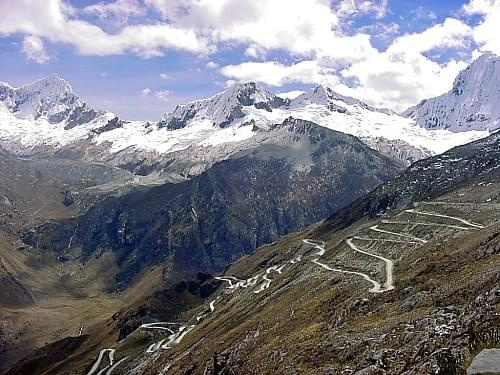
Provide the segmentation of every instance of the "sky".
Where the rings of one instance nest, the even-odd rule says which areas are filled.
[[[355,97],[371,105],[401,111],[425,99],[439,95],[449,90],[456,75],[472,61],[486,51],[500,54],[500,0],[224,0],[0,0],[0,80],[18,86],[54,73],[68,81],[79,96],[94,108],[113,111],[122,118],[133,120],[156,120],[179,104],[210,96],[235,83],[254,81],[273,92],[305,90],[319,84],[328,85],[341,94]]]

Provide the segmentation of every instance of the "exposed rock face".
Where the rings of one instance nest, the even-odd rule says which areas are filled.
[[[122,310],[101,326],[105,340],[95,337],[73,357],[58,363],[59,373],[87,369],[98,360],[99,348],[114,347],[116,360],[124,360],[114,369],[117,373],[151,375],[159,373],[205,375],[238,374],[261,375],[400,374],[437,375],[464,374],[475,355],[483,349],[497,347],[500,342],[500,275],[497,268],[500,263],[500,140],[497,134],[483,140],[459,147],[439,156],[414,164],[410,169],[349,206],[352,218],[342,209],[323,225],[286,236],[233,263],[217,276],[202,275],[194,280],[186,281]],[[171,322],[182,327],[177,335],[163,332],[150,332],[140,327],[144,322]],[[322,135],[307,129],[307,125],[292,121],[284,130],[295,129],[292,134],[305,132],[320,145],[325,141]],[[269,216],[269,211],[259,210],[262,216]],[[301,190],[294,186],[295,193],[301,197]],[[111,343],[109,337],[122,338]],[[374,202],[366,205],[367,196]],[[107,363],[101,363],[100,368],[105,370]]]
[[[26,156],[53,154],[61,158],[78,159],[87,162],[106,162],[141,175],[172,172],[169,168],[172,163],[176,164],[175,172],[183,176],[197,175],[211,165],[197,160],[225,160],[232,155],[224,150],[244,149],[248,141],[260,131],[268,130],[291,116],[314,122],[322,126],[356,136],[376,149],[407,164],[431,154],[441,153],[454,146],[486,136],[489,131],[475,132],[465,130],[494,129],[497,113],[495,84],[491,82],[496,80],[495,59],[489,55],[481,58],[484,63],[476,63],[458,77],[453,97],[468,98],[456,103],[446,96],[428,101],[438,103],[428,110],[420,106],[406,113],[416,119],[424,118],[426,113],[440,123],[421,127],[413,120],[389,110],[374,108],[357,99],[341,95],[328,86],[320,85],[292,99],[283,99],[254,83],[237,84],[209,98],[177,106],[172,112],[166,113],[160,121],[153,123],[145,121],[123,121],[110,112],[94,111],[75,94],[67,82],[54,75],[18,88],[0,82],[0,144],[10,151]],[[461,113],[460,118],[467,116],[468,126],[456,127],[450,113]],[[193,164],[184,163],[186,168],[181,171],[177,168],[185,159],[195,159]],[[479,89],[475,88],[475,82],[480,79],[487,83]],[[452,104],[463,109],[451,108]],[[468,119],[473,114],[477,119]],[[457,129],[464,131],[457,135]]]
[[[6,108],[18,117],[22,118],[33,119],[46,118],[49,123],[55,124],[64,122],[67,130],[79,125],[90,122],[102,113],[96,112],[80,99],[77,95],[73,93],[71,86],[61,78],[54,74],[45,78],[23,86],[18,88],[14,88],[7,84],[0,83],[0,100]]]
[[[386,109],[378,109],[370,106],[360,100],[342,95],[334,91],[332,88],[325,85],[319,85],[291,100],[289,104],[289,108],[303,108],[308,105],[313,104],[325,106],[329,111],[348,114],[349,112],[345,106],[350,106],[355,105],[363,108],[367,110],[389,114],[395,114],[394,112]],[[344,106],[340,104],[344,102]]]
[[[500,349],[483,349],[473,360],[471,364],[467,370],[467,375],[490,374],[496,374],[500,373]]]
[[[361,138],[364,143],[383,154],[405,162],[405,164],[410,165],[419,160],[432,156],[432,154],[429,150],[421,149],[415,147],[402,140],[391,140],[381,137],[372,138],[368,137],[366,138]]]
[[[367,195],[341,210],[325,221],[321,228],[325,230],[339,229],[351,224],[366,215],[373,217],[381,215],[389,209],[408,207],[414,201],[427,199],[472,181],[480,182],[482,175],[499,170],[500,150],[500,131],[486,138],[469,144],[457,147],[441,155],[422,160],[414,164],[408,169],[387,183],[379,187]]]
[[[196,119],[200,121],[205,120],[209,121],[216,127],[224,128],[237,119],[246,117],[242,110],[243,107],[253,106],[257,109],[262,109],[271,112],[273,108],[284,105],[287,101],[274,95],[251,82],[251,83],[235,85],[218,94],[208,99],[195,101],[185,105],[178,105],[173,112],[167,113],[164,117],[158,124],[159,127],[166,127],[171,130],[184,128],[192,120]]]
[[[166,280],[177,280],[199,271],[208,272],[220,271],[229,263],[250,252],[260,245],[277,240],[280,236],[300,229],[334,212],[393,176],[400,170],[401,164],[372,150],[354,137],[329,130],[312,123],[300,120],[289,119],[271,130],[274,135],[264,143],[238,153],[228,160],[216,164],[200,175],[183,183],[169,184],[148,189],[141,189],[118,198],[110,197],[93,207],[83,217],[60,224],[49,223],[24,236],[27,242],[65,251],[70,237],[74,246],[80,246],[83,262],[110,249],[118,255],[120,270],[115,285],[125,289],[141,269],[151,264],[166,263],[170,271],[164,275]]]
[[[493,54],[488,53],[483,55],[458,75],[454,82],[452,90],[441,96],[423,101],[422,103],[405,111],[404,115],[411,117],[421,126],[430,129],[447,129],[457,133],[470,130],[488,130],[492,131],[500,128],[500,57]]]

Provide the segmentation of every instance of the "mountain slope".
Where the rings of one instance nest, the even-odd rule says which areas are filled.
[[[87,163],[66,159],[21,158],[5,153],[0,160],[0,199],[5,200],[6,207],[0,205],[0,255],[5,264],[0,265],[0,283],[8,289],[8,293],[0,293],[1,320],[10,324],[0,327],[0,373],[14,361],[49,342],[81,331],[85,334],[101,329],[100,324],[124,305],[203,271],[207,272],[220,271],[230,262],[264,244],[278,239],[281,235],[300,229],[328,215],[396,174],[403,166],[367,147],[356,138],[329,130],[312,123],[291,118],[266,130],[255,130],[256,134],[243,149],[233,151],[231,159],[211,165],[204,173],[187,180],[167,184],[135,183],[130,181],[130,173],[103,163]],[[186,298],[196,307],[201,300],[188,294]],[[76,347],[66,341],[62,346]]]
[[[103,165],[78,163],[62,160],[34,160],[17,157],[0,148],[0,322],[0,373],[4,373],[8,367],[35,348],[73,333],[77,333],[83,319],[88,323],[105,320],[109,311],[120,307],[120,302],[112,296],[100,294],[101,284],[106,278],[107,266],[106,262],[85,280],[78,274],[79,282],[77,286],[67,283],[68,275],[52,250],[41,252],[32,249],[21,241],[19,234],[28,229],[47,221],[66,220],[79,215],[95,202],[98,194],[92,189],[111,180],[122,185],[130,173]]]
[[[417,162],[398,176],[357,201],[341,210],[325,221],[321,228],[326,231],[337,230],[358,220],[366,215],[373,217],[383,214],[387,209],[402,208],[414,202],[432,198],[445,192],[456,189],[463,184],[482,183],[485,175],[498,173],[500,168],[499,162],[500,158],[500,132],[496,132],[487,138],[457,147],[443,154]]]
[[[402,165],[371,150],[354,137],[331,131],[309,122],[290,118],[265,134],[270,136],[267,140],[237,154],[230,159],[216,164],[200,175],[185,182],[135,190],[118,198],[109,197],[93,207],[80,218],[58,223],[50,222],[25,233],[24,240],[30,244],[64,253],[76,249],[83,265],[91,258],[100,256],[110,250],[118,257],[119,271],[111,288],[126,288],[141,271],[155,264],[162,264],[164,281],[175,281],[200,271],[207,272],[220,271],[229,263],[263,244],[276,240],[282,235],[302,228],[332,213],[394,175],[401,169]]]
[[[178,106],[155,123],[144,121],[125,121],[108,112],[98,112],[91,109],[73,93],[70,86],[63,80],[54,76],[15,89],[6,84],[0,84],[0,145],[18,154],[33,156],[47,155],[89,162],[105,162],[140,175],[147,174],[159,179],[172,173],[189,178],[206,170],[211,164],[208,160],[221,161],[244,149],[259,133],[255,130],[267,131],[290,116],[314,122],[322,126],[356,136],[371,147],[384,154],[409,164],[425,157],[443,152],[457,145],[487,136],[496,126],[496,93],[493,83],[474,88],[476,79],[495,81],[494,63],[474,63],[469,70],[460,75],[456,82],[465,82],[460,106],[454,113],[462,116],[481,116],[481,126],[464,127],[459,133],[456,126],[421,126],[422,113],[428,113],[440,123],[453,122],[447,113],[454,108],[436,104],[439,110],[416,109],[406,112],[414,118],[404,117],[389,110],[373,108],[358,100],[338,94],[329,87],[320,85],[292,99],[283,99],[254,83],[237,84],[209,98]],[[498,59],[487,54],[480,59],[487,61]],[[442,97],[445,103],[452,103],[449,93]],[[428,104],[441,99],[429,99]],[[472,100],[472,112],[468,106]]]
[[[13,113],[16,117],[35,120],[42,118],[46,119],[51,124],[55,124],[64,122],[65,129],[70,129],[78,125],[90,122],[98,116],[104,114],[95,111],[74,94],[70,85],[61,78],[54,74],[47,77],[25,85],[18,88],[14,88],[7,84],[0,83],[0,101],[7,110]]]
[[[474,353],[483,348],[500,344],[497,328],[499,322],[500,252],[500,141],[498,134],[479,142],[454,149],[441,156],[424,161],[369,194],[379,214],[388,209],[383,216],[370,217],[370,209],[362,215],[357,201],[319,227],[284,239],[238,262],[225,271],[224,276],[247,281],[234,287],[223,278],[219,291],[206,301],[214,301],[214,311],[183,338],[182,342],[168,350],[140,354],[121,367],[121,372],[142,363],[141,373],[152,374],[165,369],[172,374],[190,373],[195,374],[277,374],[381,373],[454,374],[463,373]],[[400,192],[401,201],[390,200],[385,191],[414,185],[418,188]],[[443,175],[430,190],[421,190],[431,176],[434,181]],[[343,219],[347,210],[359,214],[358,220]],[[336,221],[344,224],[334,227]]]
[[[214,279],[205,275],[123,309],[100,330],[96,329],[66,361],[59,362],[56,373],[78,373],[82,371],[90,375],[100,371],[130,374],[463,374],[473,356],[483,348],[500,346],[498,331],[500,304],[500,156],[500,135],[495,134],[485,139],[453,149],[442,155],[419,162],[411,168],[334,215],[324,223],[287,236],[237,261]],[[105,348],[114,354],[113,361],[97,354]],[[173,305],[182,311],[172,310]]]
[[[186,127],[189,122],[208,120],[212,122],[213,126],[223,128],[227,126],[236,120],[245,117],[245,113],[241,110],[246,106],[253,106],[257,109],[262,109],[271,112],[273,107],[274,108],[284,105],[286,101],[257,86],[254,82],[243,84],[237,84],[220,93],[219,93],[208,99],[195,101],[186,105],[180,105],[175,108],[173,112],[167,113],[159,123],[159,127],[166,127],[169,129],[177,129]]]
[[[486,53],[473,62],[470,66],[459,74],[455,80],[452,89],[447,93],[438,97],[426,100],[418,105],[407,110],[404,114],[416,120],[417,124],[428,129],[447,129],[453,132],[462,132],[472,130],[488,130],[492,131],[500,128],[500,57],[490,53]]]

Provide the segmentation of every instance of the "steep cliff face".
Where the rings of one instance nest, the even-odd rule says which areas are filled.
[[[110,197],[93,207],[82,217],[64,223],[48,223],[26,234],[25,239],[29,244],[37,244],[64,252],[71,238],[71,247],[81,247],[82,262],[110,250],[117,254],[119,269],[114,286],[125,289],[138,273],[148,265],[160,263],[164,264],[164,279],[177,280],[199,271],[208,272],[220,271],[229,263],[250,252],[260,245],[277,240],[280,236],[300,229],[334,212],[393,176],[401,169],[402,165],[370,149],[354,137],[332,131],[302,120],[289,119],[272,130],[273,137],[252,149],[242,151],[230,159],[216,164],[199,176],[182,183],[165,185],[133,192],[118,198]]]
[[[252,106],[256,108],[270,112],[275,108],[284,105],[287,101],[258,86],[256,83],[251,82],[249,83],[235,85],[207,99],[199,100],[183,105],[179,105],[171,112],[165,114],[163,119],[158,123],[159,127],[166,127],[172,130],[178,129],[186,127],[189,123],[206,120],[210,122],[212,126],[223,128],[237,120],[245,117],[245,113],[241,110],[245,107]]]
[[[454,132],[462,132],[472,130],[488,130],[492,131],[500,128],[500,57],[493,54],[488,53],[481,56],[457,76],[451,90],[447,93],[438,97],[426,100],[420,104],[405,111],[404,115],[411,117],[421,126],[428,129],[447,129]]]
[[[66,129],[70,129],[75,126],[87,123],[93,120],[98,116],[104,114],[101,112],[96,112],[80,99],[73,91],[69,83],[56,75],[53,74],[47,77],[14,89],[9,85],[4,83],[0,83],[0,100],[5,108],[19,118],[36,120],[42,118],[46,119],[49,123],[53,124],[64,123]]]
[[[67,358],[43,365],[46,370],[57,364],[56,374],[107,371],[128,374],[220,375],[225,374],[308,374],[464,374],[476,352],[499,346],[500,273],[500,135],[494,134],[485,139],[456,148],[444,154],[422,161],[336,213],[324,223],[284,237],[231,264],[219,275],[200,274],[118,311],[112,318],[102,323],[78,348],[68,347]],[[55,343],[40,350],[20,363],[11,374],[20,375],[37,359],[54,351]],[[320,133],[306,131],[307,126],[293,123],[294,135],[305,131],[318,141],[319,149],[326,149]],[[297,196],[302,197],[300,188],[293,186]],[[111,359],[98,353],[113,352]],[[263,217],[269,215],[269,211],[259,211]]]
[[[0,82],[0,145],[15,153],[30,156],[43,154],[88,162],[105,162],[140,175],[176,173],[185,176],[200,174],[214,162],[230,158],[234,153],[244,149],[256,136],[256,129],[267,131],[291,116],[316,123],[327,128],[356,136],[381,153],[401,160],[408,165],[424,157],[444,152],[450,148],[488,135],[489,131],[498,127],[498,90],[495,85],[498,80],[497,57],[486,54],[457,77],[454,89],[449,93],[408,110],[405,117],[390,110],[374,108],[357,99],[339,94],[330,87],[322,85],[313,88],[292,99],[281,97],[252,82],[233,85],[209,98],[179,105],[156,122],[123,120],[108,112],[95,111],[81,100],[66,81],[54,75],[18,88]]]

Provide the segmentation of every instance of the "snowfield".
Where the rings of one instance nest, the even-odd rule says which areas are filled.
[[[209,98],[178,106],[156,123],[141,121],[120,121],[113,112],[95,112],[73,93],[70,85],[59,77],[52,75],[46,78],[16,89],[7,84],[0,83],[0,146],[21,154],[28,154],[40,147],[47,146],[57,149],[85,140],[102,147],[112,155],[126,150],[141,156],[141,152],[161,156],[166,154],[185,150],[191,147],[200,149],[235,144],[253,138],[258,130],[264,131],[290,117],[311,121],[330,129],[357,136],[369,145],[383,153],[400,158],[409,162],[434,154],[439,154],[453,147],[487,136],[491,132],[488,124],[465,131],[458,131],[454,128],[430,128],[418,125],[418,112],[412,111],[413,118],[400,115],[390,110],[373,108],[356,99],[343,96],[325,86],[318,86],[306,92],[295,92],[290,95],[276,95],[253,83],[237,84]],[[458,79],[463,87],[470,87],[462,81],[469,76],[477,77],[479,73],[469,74],[461,73]],[[433,100],[440,102],[442,97],[426,101],[426,106],[431,105]],[[118,123],[111,127],[112,120]],[[480,108],[490,108],[485,104]],[[484,65],[484,59],[479,62]]]

